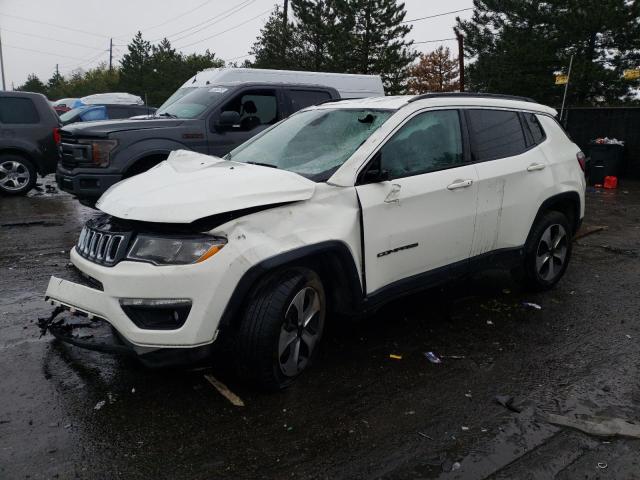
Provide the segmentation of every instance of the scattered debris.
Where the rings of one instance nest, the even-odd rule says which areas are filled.
[[[234,393],[229,390],[227,386],[222,383],[210,374],[205,374],[204,377],[210,383],[218,390],[220,394],[226,398],[235,406],[243,407],[245,405],[241,398]]]
[[[135,387],[131,389],[131,393],[134,394],[135,394],[136,390]]]
[[[505,294],[510,294],[511,292],[511,290],[506,288],[501,291]]]
[[[426,434],[422,432],[417,432],[418,434],[419,435],[423,437],[433,441],[433,438]]]
[[[512,396],[504,395],[496,395],[494,398],[495,402],[504,407],[516,413],[521,413],[521,409],[514,405],[514,399]]]
[[[94,406],[94,410],[98,411],[102,409],[105,405],[106,404],[106,400],[101,400]]]
[[[574,235],[573,239],[574,241],[595,233],[605,230],[609,229],[608,228],[607,226],[584,226]]]
[[[389,358],[392,359],[396,360],[400,360],[402,359],[402,355],[393,354],[389,354]]]
[[[470,393],[466,393],[465,396],[466,397],[470,399],[472,398],[472,394],[469,392]]]
[[[461,426],[461,430],[464,431],[469,431],[470,428],[467,426]]]
[[[407,411],[403,414],[408,415],[414,415],[416,412],[412,410],[408,411]]]
[[[618,436],[634,438],[640,438],[640,426],[619,418],[611,418],[593,417],[586,419],[575,418],[549,413],[540,414],[542,419],[552,424],[576,429],[591,435],[609,437],[614,436]]]
[[[458,462],[454,462],[452,466],[452,467],[451,471],[455,471],[461,468],[461,464]]]
[[[447,356],[443,356],[440,358],[447,359],[455,359],[457,360],[464,359],[467,357],[463,355],[449,355]]]
[[[493,321],[489,320],[488,321],[487,319],[486,324],[491,326],[494,325]]]
[[[531,309],[541,310],[542,308],[540,305],[532,302],[522,302],[522,304],[524,307],[533,308]]]
[[[435,353],[430,351],[431,352],[426,352],[425,351],[424,356],[432,363],[438,364],[443,362],[442,361]]]
[[[598,462],[597,464],[597,468],[602,469],[606,469],[608,466],[609,465],[605,462]]]
[[[624,336],[628,339],[630,339],[633,337],[631,335],[627,334]]]

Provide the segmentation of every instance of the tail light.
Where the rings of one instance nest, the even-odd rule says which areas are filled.
[[[579,151],[576,155],[576,157],[582,171],[585,172],[586,160],[585,154],[581,151]]]
[[[57,128],[57,127],[53,129],[53,137],[55,144],[59,146],[61,143],[61,139],[60,128]]]

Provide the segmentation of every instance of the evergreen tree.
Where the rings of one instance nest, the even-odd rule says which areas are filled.
[[[528,0],[474,0],[474,15],[470,21],[457,21],[465,36],[465,51],[468,57],[477,59],[467,69],[470,88],[481,91],[531,96],[542,102],[558,105],[564,88],[554,85],[554,73],[567,73],[570,56],[574,56],[568,99],[569,104],[577,105],[619,102],[628,93],[633,84],[622,79],[622,69],[631,67],[637,59],[640,46],[640,2],[623,0],[550,0],[543,2]]]
[[[454,58],[452,60],[450,51],[448,47],[441,46],[430,54],[421,54],[418,63],[409,69],[409,78],[407,86],[409,93],[418,94],[432,92],[449,92],[459,90],[459,83],[458,79],[459,75],[458,60]]]
[[[28,75],[26,82],[20,86],[15,89],[19,91],[41,93],[47,96],[48,92],[47,87],[39,78],[36,74],[33,73]]]
[[[403,92],[405,88],[404,79],[407,75],[407,70],[417,55],[410,47],[413,42],[404,40],[406,36],[411,30],[411,26],[403,23],[406,14],[405,5],[394,0],[349,0],[349,7],[355,16],[354,47],[356,69],[360,73],[381,74],[388,94],[395,94]]]
[[[145,99],[145,93],[149,93],[149,81],[152,74],[151,56],[152,52],[152,48],[150,42],[144,40],[140,31],[139,31],[128,46],[128,51],[120,61],[120,87],[122,91],[138,95]]]
[[[255,57],[252,67],[256,68],[292,69],[297,68],[295,59],[292,53],[293,47],[296,43],[292,36],[295,36],[297,32],[293,23],[288,21],[288,26],[286,32],[287,36],[286,43],[283,28],[283,13],[279,6],[276,6],[264,25],[261,30],[249,53]]]
[[[57,99],[69,96],[68,94],[66,82],[63,76],[56,70],[52,76],[47,83],[47,94],[48,98],[53,99]]]

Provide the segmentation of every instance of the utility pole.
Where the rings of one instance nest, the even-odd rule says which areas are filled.
[[[465,83],[464,60],[464,38],[460,31],[456,28],[454,28],[454,32],[456,36],[458,43],[458,50],[459,72],[460,79],[459,82],[460,92],[465,92]]]
[[[109,57],[109,69],[111,72],[112,68],[113,48],[113,40],[114,39],[110,38]]]
[[[56,64],[56,78],[59,77],[59,66],[60,65]]]
[[[284,0],[283,13],[282,41],[282,60],[286,57],[288,38],[287,39],[288,16],[288,6],[289,0]]]
[[[1,32],[0,35],[0,68],[2,71],[2,90],[6,90],[5,77],[5,71],[3,59],[3,55],[1,37]]]
[[[573,53],[570,58],[570,60],[567,77],[567,83],[566,81],[563,97],[560,115],[560,120],[562,123],[565,105],[570,78],[572,68],[572,64],[574,56]]]

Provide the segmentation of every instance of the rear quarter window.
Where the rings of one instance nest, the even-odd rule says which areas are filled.
[[[10,97],[0,98],[0,123],[9,124],[38,124],[40,119],[36,108],[33,102],[30,98]]]
[[[514,111],[510,111],[483,109],[467,110],[467,115],[470,123],[469,128],[471,133],[473,148],[477,161],[486,161],[514,156],[522,153],[527,150],[523,128],[518,113]]]
[[[331,95],[327,91],[313,90],[289,90],[289,95],[291,99],[292,112],[294,112],[312,105],[314,105],[331,99]]]
[[[525,122],[526,127],[531,135],[532,140],[535,145],[542,143],[546,137],[544,130],[539,121],[536,115],[532,113],[523,113],[523,117]]]

